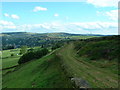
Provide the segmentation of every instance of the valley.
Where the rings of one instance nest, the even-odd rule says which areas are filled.
[[[44,44],[37,46],[27,47],[27,52],[24,54],[20,54],[19,55],[21,48],[17,48],[8,50],[3,50],[2,53],[3,53],[2,57],[3,71],[2,69],[3,83],[3,88],[118,88],[118,78],[119,74],[118,67],[118,59],[116,53],[118,53],[119,52],[117,42],[118,44],[118,40],[119,36],[101,36],[97,37],[93,36],[93,37],[89,36],[89,38],[80,38],[81,36],[78,37],[81,39],[74,39],[66,40],[65,38],[61,38],[63,39],[61,42],[55,41],[56,43],[43,47]],[[23,55],[25,56],[28,53],[36,52],[36,50],[42,50],[43,48],[47,48],[49,52],[49,53],[40,58],[36,58],[32,59],[31,60],[24,63],[20,64],[18,62]],[[34,51],[29,51],[29,50],[33,50]],[[57,45],[59,44],[60,46]],[[13,68],[8,68],[11,67]],[[4,69],[7,68],[9,69]]]

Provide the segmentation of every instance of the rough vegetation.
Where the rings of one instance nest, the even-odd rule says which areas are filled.
[[[26,53],[22,56],[20,58],[18,62],[20,64],[27,62],[31,60],[39,59],[40,58],[44,56],[49,53],[48,49],[44,48],[36,51],[31,51]]]
[[[66,39],[62,41],[57,41],[54,39],[54,43],[52,43],[46,47],[47,46],[43,44],[38,47],[27,48],[23,54],[19,55],[16,54],[19,54],[21,49],[16,49],[6,50],[2,51],[5,53],[2,58],[4,59],[3,64],[5,65],[4,68],[10,68],[7,70],[5,69],[3,76],[3,88],[118,88],[118,74],[119,76],[118,69],[118,57],[117,53],[119,53],[118,45],[119,41],[118,43],[119,36],[107,36],[103,37],[100,37],[88,39],[79,39],[81,40],[75,39],[77,40],[69,39],[71,40]],[[63,38],[65,34],[64,34],[59,35],[58,33],[59,37],[59,38]],[[49,37],[51,35],[45,34]],[[57,37],[56,35],[54,35],[54,38]]]
[[[41,46],[47,47],[52,45],[59,41],[60,42],[65,42],[63,41],[74,39],[72,40],[77,39],[82,39],[94,37],[98,37],[100,35],[89,35],[91,36],[86,35],[76,34],[60,33],[43,33],[45,34],[34,33],[18,32],[14,32],[12,33],[2,33],[0,36],[1,38],[2,36],[2,46],[1,46],[3,50],[11,49],[20,48],[21,46],[25,46],[25,45],[30,47]]]
[[[92,39],[89,39],[85,41],[78,42],[76,42],[80,44],[76,44],[76,47],[75,47],[78,52],[77,52],[79,56],[87,56],[92,60],[106,59],[107,60],[114,60],[118,59],[118,53],[120,52],[119,48],[118,44],[119,46],[118,40],[119,36],[111,36],[107,37],[104,37]]]

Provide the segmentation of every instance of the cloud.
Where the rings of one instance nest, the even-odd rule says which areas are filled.
[[[5,25],[10,25],[10,26],[15,24],[13,22],[1,20],[0,23],[0,25],[7,26]]]
[[[5,17],[9,17],[9,14],[5,13],[4,14]]]
[[[86,2],[93,5],[97,7],[118,7],[118,1],[120,0],[87,0]]]
[[[15,30],[17,28],[15,24],[13,23],[14,22],[1,20],[0,23],[0,29],[1,31],[5,31],[9,30],[7,31],[11,30]]]
[[[118,26],[117,22],[73,22],[75,23],[71,23],[68,25],[71,30],[74,30],[74,32],[85,34],[96,34],[111,35],[118,35]]]
[[[43,7],[37,6],[33,9],[34,12],[43,11],[47,11],[48,9]]]
[[[9,15],[8,13],[4,13],[4,16],[7,17],[15,19],[20,19],[20,17],[19,16],[15,14]]]
[[[98,30],[102,29],[100,30],[104,29],[115,28],[117,28],[117,23],[115,22],[86,22],[82,23],[78,22],[79,23],[70,23],[73,24],[85,30],[97,30],[100,29]]]
[[[113,10],[109,11],[105,11],[107,12],[103,11],[99,11],[95,12],[98,14],[96,15],[103,16],[107,16],[108,18],[109,19],[113,21],[117,21],[118,19],[118,10]]]
[[[109,17],[109,19],[117,21],[118,19],[118,10],[112,10],[110,11],[105,13],[105,15]]]
[[[56,14],[53,15],[56,17],[58,17],[60,15],[56,13]]]
[[[117,22],[76,22],[68,23],[52,22],[48,23],[34,24],[28,24],[20,25],[16,25],[12,22],[8,21],[0,21],[0,27],[2,27],[3,31],[20,31],[18,32],[22,31],[33,32],[45,33],[52,32],[50,33],[55,32],[64,32],[69,33],[84,34],[91,34],[89,33],[96,34],[108,34],[106,35],[112,34],[116,34],[117,36],[118,32],[118,26]]]
[[[15,19],[19,19],[20,17],[14,14],[13,15],[12,13],[11,18]]]

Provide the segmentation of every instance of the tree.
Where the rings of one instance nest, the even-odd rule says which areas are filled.
[[[11,55],[12,56],[14,56],[13,52]]]
[[[59,43],[55,43],[57,44],[53,45],[51,49],[54,50],[61,47],[62,45]]]
[[[44,48],[44,45],[42,45],[41,48]]]
[[[27,52],[27,48],[29,47],[25,46],[22,46],[20,52],[20,54],[25,54]]]
[[[22,56],[20,58],[18,62],[20,64],[25,63],[32,60],[37,59],[38,59],[44,56],[48,53],[49,53],[48,49],[44,48],[43,49],[35,51],[31,51],[26,53]]]

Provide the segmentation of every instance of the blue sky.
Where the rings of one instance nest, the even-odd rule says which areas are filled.
[[[73,33],[90,34],[88,33],[97,34],[116,34],[118,33],[117,18],[117,5],[113,3],[107,3],[103,1],[109,1],[107,0],[102,1],[100,6],[100,0],[97,1],[99,2],[92,2],[96,0],[86,0],[83,2],[2,2],[2,17],[0,20],[0,27],[2,30],[2,32],[25,32],[23,31],[30,32],[44,33],[49,32],[49,33],[56,32],[62,32]]]

